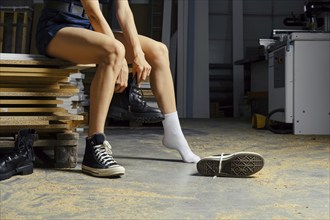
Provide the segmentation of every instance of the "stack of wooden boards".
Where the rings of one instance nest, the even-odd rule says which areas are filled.
[[[0,70],[0,148],[10,147],[14,147],[14,140],[10,139],[22,128],[32,128],[37,130],[38,138],[34,145],[36,151],[40,158],[46,158],[54,163],[55,167],[75,167],[77,162],[77,149],[79,134],[74,132],[79,123],[76,121],[84,121],[84,116],[81,111],[73,113],[72,105],[78,105],[75,103],[69,104],[70,100],[81,101],[83,91],[80,84],[76,84],[72,83],[72,79],[76,80],[78,76],[84,77],[80,72],[80,67],[74,65],[70,63],[37,55],[15,54],[7,54],[1,53]],[[42,149],[54,149],[54,157],[52,158],[43,153]]]

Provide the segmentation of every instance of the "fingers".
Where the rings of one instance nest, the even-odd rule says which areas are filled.
[[[141,56],[141,54],[136,56],[133,62],[133,73],[136,73],[137,75],[137,80],[139,85],[144,80],[149,76],[151,71],[151,67],[150,65],[145,59],[144,55]]]
[[[127,84],[125,86],[118,84],[116,84],[115,87],[114,93],[120,93],[124,92],[125,88],[126,90]]]
[[[138,67],[136,73],[137,71],[138,78],[138,82],[139,84],[149,76],[151,71],[151,67],[149,66],[147,67]]]
[[[127,77],[121,77],[121,76],[120,74],[118,78],[117,78],[114,90],[115,93],[119,93],[123,92],[128,85],[128,81]]]
[[[125,59],[121,70],[116,80],[115,85],[114,91],[115,93],[119,93],[123,92],[128,85],[128,68],[126,60]]]
[[[124,82],[120,83],[116,83],[115,85],[114,92],[117,93],[122,93],[124,91],[128,84],[126,83],[128,82]]]

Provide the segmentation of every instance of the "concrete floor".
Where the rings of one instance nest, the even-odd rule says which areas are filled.
[[[262,154],[265,159],[265,167],[251,178],[216,178],[200,176],[197,172],[195,164],[188,164],[181,162],[178,152],[161,147],[162,127],[112,127],[107,129],[108,138],[111,142],[116,160],[126,168],[127,172],[123,177],[115,179],[96,178],[82,174],[80,170],[84,147],[82,137],[79,152],[79,165],[74,169],[57,170],[46,168],[35,168],[33,174],[26,176],[15,176],[0,183],[1,200],[0,219],[329,219],[329,160],[330,136],[307,136],[279,135],[263,130],[253,130],[249,122],[231,119],[211,120],[181,120],[184,132],[193,150],[202,157],[223,152],[230,153],[238,151],[253,151]]]

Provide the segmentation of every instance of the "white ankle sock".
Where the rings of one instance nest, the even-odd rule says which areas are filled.
[[[165,114],[165,118],[162,122],[164,130],[163,145],[168,148],[175,149],[179,152],[184,162],[193,163],[197,163],[200,159],[200,157],[194,154],[191,150],[182,132],[177,112],[172,112],[174,113]]]

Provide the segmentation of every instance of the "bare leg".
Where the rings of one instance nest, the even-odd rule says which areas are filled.
[[[147,61],[152,67],[150,78],[151,87],[157,101],[159,107],[165,115],[165,119],[163,122],[164,132],[163,145],[168,148],[175,149],[179,152],[182,158],[186,162],[197,162],[201,159],[192,152],[183,134],[177,113],[172,75],[170,69],[168,51],[164,44],[143,36],[138,36]],[[115,33],[115,37],[124,44],[126,51],[126,59],[131,64],[134,58],[131,50],[122,33]]]
[[[125,50],[122,44],[117,40],[100,33],[84,29],[67,27],[60,30],[56,35],[49,45],[47,53],[52,56],[60,58],[79,64],[88,64],[93,63],[98,64],[97,70],[92,82],[90,92],[90,103],[89,136],[90,136],[96,133],[103,133],[107,114],[114,90],[115,81],[120,71],[124,58]]]
[[[169,62],[168,51],[165,45],[146,37],[140,35],[139,37],[141,44],[143,50],[145,54],[147,60],[152,67],[150,78],[150,84],[153,92],[155,96],[159,107],[164,114],[176,112],[176,107],[174,90],[173,81],[170,68]],[[132,63],[134,58],[130,50],[122,33],[115,32],[115,37],[125,45],[126,51],[126,58],[128,63]]]

